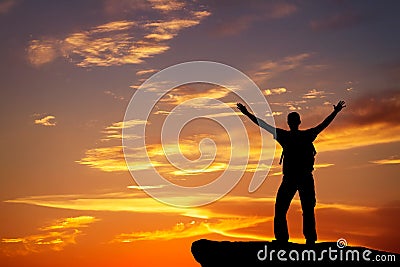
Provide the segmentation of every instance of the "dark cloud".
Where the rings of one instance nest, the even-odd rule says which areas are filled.
[[[384,123],[396,125],[400,122],[400,90],[385,90],[375,94],[367,95],[353,101],[349,102],[345,114],[347,122],[354,124],[364,125],[369,124],[380,123]]]
[[[210,1],[209,4],[210,8],[220,15],[221,19],[214,25],[213,34],[220,36],[225,36],[238,34],[248,29],[254,24],[267,20],[279,19],[287,17],[295,13],[298,9],[297,5],[280,1],[228,1],[222,0],[224,1]],[[218,13],[217,10],[222,12]]]
[[[344,12],[335,14],[325,18],[316,20],[312,20],[310,23],[310,27],[314,30],[317,31],[321,31],[340,30],[349,28],[354,26],[360,23],[366,19],[366,16],[360,14],[354,11],[346,11]]]

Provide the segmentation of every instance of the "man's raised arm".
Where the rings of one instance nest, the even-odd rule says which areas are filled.
[[[237,103],[237,107],[242,113],[248,117],[256,124],[262,128],[266,130],[270,133],[274,135],[276,134],[276,130],[275,127],[272,126],[267,123],[263,120],[257,117],[250,113],[244,105],[240,103]]]
[[[340,111],[346,106],[344,101],[339,101],[337,105],[334,105],[334,109],[332,113],[321,123],[317,126],[315,128],[318,134],[324,130],[333,120]]]

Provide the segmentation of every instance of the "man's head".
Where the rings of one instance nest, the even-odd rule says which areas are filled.
[[[301,122],[299,113],[295,112],[290,112],[287,117],[287,122],[291,130],[298,130],[299,126]]]

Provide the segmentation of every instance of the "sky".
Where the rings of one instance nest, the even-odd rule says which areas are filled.
[[[344,237],[348,244],[399,253],[400,197],[399,193],[400,149],[400,36],[397,31],[400,25],[399,1],[236,1],[122,0],[48,1],[0,0],[0,71],[1,168],[0,173],[0,261],[7,266],[199,266],[190,253],[191,242],[202,238],[234,241],[273,240],[274,199],[282,177],[280,161],[281,148],[267,132],[263,132],[236,109],[236,102],[242,102],[259,117],[287,130],[286,115],[294,110],[301,114],[300,130],[314,127],[330,114],[338,101],[345,100],[346,106],[314,143],[317,151],[314,175],[317,199],[316,212],[318,242],[333,241]],[[254,82],[261,97],[256,101],[267,102],[265,109],[237,94],[235,80],[229,80],[229,86],[204,83],[188,83],[170,89],[153,105],[149,98],[132,107],[131,100],[145,90],[144,83],[168,67],[191,61],[208,61],[232,67]],[[171,185],[195,188],[217,181],[227,168],[235,178],[232,189],[203,205],[195,205],[212,196],[212,192],[190,195],[174,194]],[[303,243],[300,201],[296,194],[288,213],[290,241]],[[163,137],[164,123],[170,115],[175,115],[180,123],[186,113],[197,117],[177,127],[178,141],[170,135]],[[125,112],[143,106],[152,108],[145,121],[134,116],[125,120]],[[145,183],[151,176],[148,171],[154,168],[170,185]],[[143,146],[124,146],[123,138],[146,141]],[[257,174],[263,181],[253,193],[248,186]],[[147,130],[143,135],[132,135],[137,126]],[[155,83],[149,83],[147,89],[158,91]],[[183,199],[186,206],[172,205]],[[209,113],[207,118],[198,115],[205,110]],[[147,152],[148,162],[142,157],[143,150]]]

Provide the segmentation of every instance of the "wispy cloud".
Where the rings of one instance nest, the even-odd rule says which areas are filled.
[[[289,110],[291,111],[302,110],[302,105],[306,103],[306,100],[289,100],[291,101],[281,102],[271,102],[271,106],[272,105],[280,107],[285,107]]]
[[[282,19],[294,14],[299,8],[293,3],[262,1],[243,2],[237,1],[229,1],[229,8],[232,9],[241,9],[241,15],[237,16],[235,11],[231,13],[236,15],[234,16],[229,12],[225,12],[223,21],[215,25],[213,31],[216,36],[224,36],[235,35],[248,29],[253,25],[267,20]],[[214,5],[228,5],[225,1],[215,1]]]
[[[165,213],[185,216],[193,218],[212,219],[237,217],[238,218],[246,218],[249,210],[236,209],[235,211],[221,208],[229,204],[242,205],[252,205],[256,206],[271,205],[276,201],[274,197],[231,196],[226,196],[218,201],[214,206],[205,206],[193,208],[182,208],[166,205],[154,199],[139,191],[135,192],[123,192],[99,194],[54,195],[32,196],[17,198],[4,201],[7,203],[21,203],[46,207],[77,210],[84,211],[125,211],[141,213]],[[320,203],[317,208],[335,208],[345,210],[369,211],[374,208],[369,208],[365,206],[352,205],[348,204]],[[293,203],[300,207],[300,200],[294,199]],[[161,190],[162,186],[152,188],[155,190]],[[183,196],[171,196],[171,198],[179,198]]]
[[[395,164],[400,164],[400,158],[393,158],[395,157],[392,158],[384,159],[371,161],[371,163],[378,164],[378,165]]]
[[[124,154],[123,147],[121,144],[122,138],[122,130],[129,128],[146,124],[150,124],[146,121],[140,120],[131,120],[127,121],[121,121],[113,123],[105,128],[102,132],[104,135],[101,139],[101,141],[106,143],[106,145],[86,150],[84,155],[81,159],[76,161],[78,164],[84,165],[107,172],[114,172],[127,171],[128,169]],[[133,139],[141,137],[131,135],[125,137]],[[131,168],[136,168],[140,165],[139,162],[136,162],[136,166],[131,166]],[[148,164],[143,163],[143,168],[149,168]],[[117,146],[110,141],[118,141],[119,143]]]
[[[124,129],[142,125],[146,124],[150,124],[148,122],[141,120],[131,120],[129,121],[121,121],[113,123],[109,126],[105,127],[103,131],[101,132],[106,135],[100,140],[105,141],[109,141],[114,139],[121,140],[122,138],[122,130]],[[134,136],[130,136],[130,138],[135,138]]]
[[[136,74],[138,76],[140,76],[148,74],[154,73],[158,71],[157,69],[145,69],[143,70],[137,71]]]
[[[336,30],[340,30],[352,27],[362,22],[366,17],[352,10],[348,10],[343,12],[331,15],[321,19],[316,19],[311,21],[310,24],[311,29],[317,31],[323,31],[330,30],[328,31]]]
[[[165,187],[165,185],[149,186],[141,186],[131,185],[126,187],[130,189],[142,190],[157,189],[159,189]]]
[[[176,106],[177,105],[181,104],[186,101],[193,99],[220,99],[229,95],[231,91],[225,88],[218,87],[214,86],[203,90],[197,90],[191,86],[182,86],[169,92],[166,97],[162,98],[160,102]],[[199,104],[201,103],[197,102]]]
[[[18,1],[16,0],[5,0],[0,3],[0,16],[1,14],[5,14],[7,13],[14,7],[15,7]]]
[[[171,228],[146,231],[135,231],[116,235],[112,241],[126,243],[144,240],[166,240],[201,236],[211,234],[217,234],[227,237],[242,238],[258,240],[272,239],[270,231],[265,231],[265,227],[271,224],[273,217],[272,209],[275,201],[275,197],[233,196],[228,195],[212,205],[193,208],[181,208],[165,205],[138,191],[134,194],[122,192],[117,193],[86,195],[65,195],[33,196],[5,201],[9,203],[22,203],[47,207],[88,211],[126,211],[135,213],[166,214],[178,216],[182,216],[176,224]],[[329,214],[320,219],[320,226],[331,220],[333,214],[349,215],[361,217],[373,216],[379,212],[380,208],[340,203],[329,203],[319,202],[316,207],[318,214]],[[76,221],[64,219],[43,228],[47,230],[74,229]],[[301,213],[300,199],[294,199],[292,203],[292,211]],[[10,237],[6,242],[19,242],[18,237]],[[79,222],[90,222],[90,218],[82,218]],[[357,226],[350,227],[346,225],[350,230]],[[155,188],[151,190],[161,190]]]
[[[27,53],[27,56],[30,63],[35,66],[40,66],[53,61],[54,60],[60,55],[60,51],[59,49],[60,45],[61,45],[59,40],[49,39],[44,38],[41,40],[32,40],[29,45]]]
[[[171,20],[163,21],[152,22],[144,24],[144,28],[150,29],[150,33],[144,36],[147,39],[158,41],[165,41],[171,39],[177,35],[180,30],[198,25],[201,21],[203,19],[211,14],[205,10],[200,12],[193,12],[192,17],[183,19],[177,18]]]
[[[166,12],[174,11],[182,9],[185,7],[185,3],[180,1],[172,0],[148,0],[151,4],[154,9],[160,10]]]
[[[334,93],[330,93],[326,92],[323,90],[320,91],[316,89],[311,89],[313,90],[310,90],[305,94],[301,98],[308,99],[324,98],[328,95],[330,95]]]
[[[34,121],[35,125],[36,124],[44,126],[56,126],[55,116],[51,115],[48,115],[42,118],[36,119]]]
[[[191,210],[189,209],[175,207],[161,203],[158,201],[149,197],[140,191],[128,193],[125,192],[108,194],[78,195],[58,195],[34,196],[14,199],[5,201],[8,203],[22,203],[40,206],[67,209],[86,211],[125,211],[141,213],[154,213],[179,215],[197,218],[208,218],[214,215],[206,209]],[[158,188],[154,188],[154,190],[161,190],[164,188],[160,187]]]
[[[79,217],[74,217],[59,219],[50,224],[38,229],[40,233],[21,237],[2,237],[0,244],[0,249],[7,255],[24,255],[30,253],[37,253],[49,250],[61,251],[68,245],[75,244],[78,236],[82,235],[82,231],[79,229],[87,227],[91,224],[100,220],[91,216],[77,216]]]
[[[106,172],[127,171],[128,169],[125,160],[122,146],[112,146],[108,147],[103,147],[90,149],[85,152],[85,155],[82,159],[75,161],[80,164],[88,166],[92,168],[99,169]]]
[[[219,234],[223,236],[263,240],[267,237],[244,232],[238,232],[238,230],[243,230],[272,220],[272,216],[269,217],[255,217],[243,218],[221,219],[215,222],[203,221],[198,222],[192,221],[189,223],[177,223],[172,229],[142,232],[137,232],[120,234],[115,237],[112,242],[128,243],[136,241],[147,240],[168,240],[180,238],[185,238],[210,234]]]
[[[115,93],[109,90],[105,90],[107,91],[104,91],[104,94],[111,96],[113,99],[120,100],[124,100],[126,99],[122,96],[118,95]]]
[[[80,216],[78,217],[72,217],[60,219],[57,220],[52,224],[39,229],[42,231],[57,230],[64,229],[79,228],[86,227],[90,224],[99,220],[94,217],[90,216]]]
[[[157,43],[142,39],[134,42],[134,35],[129,30],[134,30],[133,27],[138,23],[130,21],[117,21],[109,27],[110,23],[98,26],[88,31],[80,32],[72,34],[63,40],[64,48],[66,56],[72,59],[79,67],[102,66],[108,66],[130,64],[140,64],[145,59],[164,52],[170,48],[165,44]]]
[[[163,13],[180,9],[179,13],[172,17],[171,16],[161,15],[159,19],[155,20],[139,19],[141,20],[119,20],[110,22],[77,32],[72,33],[60,39],[50,38],[44,38],[32,40],[28,47],[28,58],[32,65],[39,66],[51,62],[59,57],[63,57],[81,67],[106,66],[115,66],[129,64],[137,64],[142,63],[146,59],[165,52],[170,48],[167,41],[173,38],[183,29],[192,27],[199,24],[205,18],[211,14],[207,11],[203,10],[181,9],[185,4],[177,1],[159,1],[153,0],[148,8],[153,8],[162,11]]]
[[[285,57],[279,60],[269,60],[261,62],[256,64],[256,70],[251,72],[254,74],[252,75],[256,81],[261,82],[272,78],[278,75],[287,71],[295,69],[305,65],[304,62],[312,55],[309,53],[303,53],[299,54]]]

